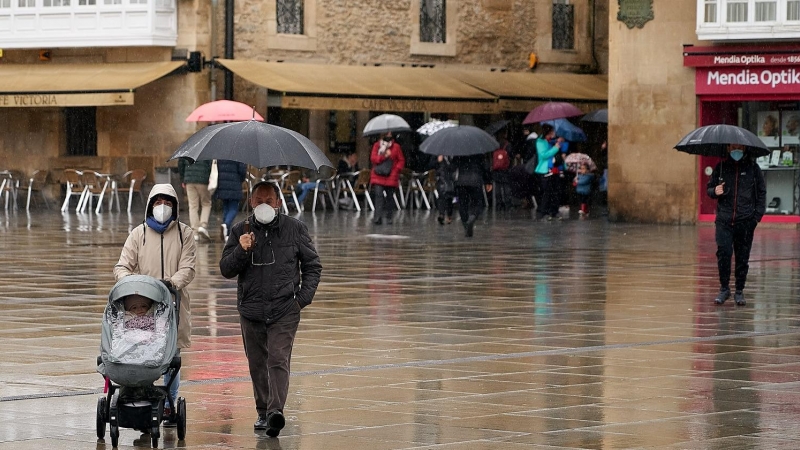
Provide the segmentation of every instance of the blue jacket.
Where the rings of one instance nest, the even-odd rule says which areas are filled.
[[[217,160],[218,180],[217,188],[214,194],[214,198],[225,200],[241,200],[242,196],[242,184],[245,180],[247,175],[247,165],[242,163],[226,160]]]
[[[591,194],[592,184],[596,175],[589,173],[584,174],[578,174],[576,177],[576,192],[581,195],[587,195]]]
[[[548,141],[541,137],[536,142],[536,147],[538,158],[538,163],[535,170],[536,174],[544,175],[548,173],[550,168],[551,159],[559,152],[559,147],[551,146]]]

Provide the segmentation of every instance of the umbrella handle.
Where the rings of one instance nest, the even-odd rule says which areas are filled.
[[[243,230],[245,234],[249,234],[251,232],[250,223],[249,219],[245,219],[243,226],[244,227]]]

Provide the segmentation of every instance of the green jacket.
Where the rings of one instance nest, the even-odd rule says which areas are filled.
[[[207,185],[209,181],[212,161],[208,160],[204,160],[198,161],[193,164],[184,159],[179,159],[179,165],[178,163],[181,183],[192,184],[198,184]]]

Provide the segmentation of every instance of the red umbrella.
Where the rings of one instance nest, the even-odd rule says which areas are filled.
[[[228,100],[218,100],[201,105],[195,109],[186,119],[187,122],[210,122],[241,121],[254,120],[263,122],[265,120],[250,106],[239,102]]]
[[[581,116],[585,113],[570,103],[562,102],[549,102],[532,109],[525,118],[522,123],[527,124],[539,123],[545,121],[571,117]]]

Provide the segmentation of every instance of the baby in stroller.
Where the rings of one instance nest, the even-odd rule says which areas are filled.
[[[117,447],[119,436],[119,427],[132,428],[151,435],[153,448],[157,447],[160,434],[159,425],[163,418],[165,401],[169,396],[169,386],[157,386],[153,384],[166,372],[175,373],[180,369],[180,358],[177,354],[178,305],[180,301],[177,292],[172,291],[159,280],[145,275],[131,275],[120,280],[111,290],[103,317],[101,340],[101,354],[98,358],[98,372],[106,378],[107,395],[98,399],[97,412],[97,435],[99,439],[104,439],[106,423],[110,424],[110,433],[113,447]],[[170,417],[177,425],[178,439],[185,439],[185,401],[181,398],[168,400],[176,405]]]

